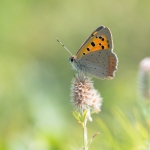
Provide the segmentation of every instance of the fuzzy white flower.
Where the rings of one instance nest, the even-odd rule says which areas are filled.
[[[96,113],[100,111],[100,108],[102,104],[102,99],[100,95],[96,89],[94,89],[93,82],[92,83],[91,78],[85,77],[87,78],[81,79],[77,77],[76,77],[72,80],[71,91],[71,101],[73,104],[75,108],[76,109],[80,111],[81,112],[82,112],[87,109],[90,109],[92,113],[93,112],[97,112]]]
[[[139,72],[138,79],[138,83],[139,87],[138,85],[140,95],[141,97],[146,99],[149,100],[150,100],[150,57],[146,57],[148,58],[144,58],[140,63]]]

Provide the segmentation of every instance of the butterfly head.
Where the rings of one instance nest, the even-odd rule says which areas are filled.
[[[77,60],[76,62],[77,57],[74,55],[72,55],[69,59],[69,61],[71,64],[73,68],[73,69],[77,70]]]
[[[75,54],[74,56],[73,54],[69,59],[70,64],[71,63],[75,62],[76,58]]]

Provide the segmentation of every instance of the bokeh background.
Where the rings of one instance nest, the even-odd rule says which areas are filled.
[[[137,78],[139,63],[143,58],[149,56],[150,52],[149,46],[150,32],[150,1],[145,0],[141,1],[135,0],[110,0],[106,1],[102,0],[82,1],[76,0],[71,1],[67,0],[8,0],[1,0],[0,3],[0,149],[5,150],[75,150],[82,146],[82,129],[75,119],[72,114],[73,108],[70,102],[70,85],[75,72],[71,70],[71,67],[68,61],[69,53],[57,42],[55,38],[59,38],[74,55],[80,46],[91,33],[94,30],[100,25],[104,25],[110,28],[112,32],[114,43],[114,50],[119,59],[118,70],[113,80],[100,80],[93,78],[95,88],[99,90],[103,98],[102,111],[98,114],[93,115],[93,122],[88,123],[89,136],[96,132],[101,130],[99,125],[96,120],[100,117],[110,129],[114,126],[118,128],[117,124],[114,119],[111,111],[114,106],[118,107],[132,120],[133,109],[137,104]],[[90,148],[94,150],[101,149],[102,143],[102,136],[97,136],[92,144]]]

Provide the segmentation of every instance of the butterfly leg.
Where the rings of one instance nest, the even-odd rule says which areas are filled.
[[[82,71],[80,67],[80,69],[77,69],[78,75],[79,80],[84,83],[87,78],[87,74],[85,68],[83,69],[82,67]]]

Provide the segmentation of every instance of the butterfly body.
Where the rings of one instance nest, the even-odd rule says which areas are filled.
[[[100,26],[94,31],[82,45],[75,56],[71,56],[69,59],[71,64],[72,64],[73,68],[74,69],[78,71],[78,73],[81,72],[90,74],[95,77],[98,78],[105,79],[112,79],[114,76],[115,71],[117,70],[118,60],[117,56],[113,51],[113,44],[112,35],[110,31],[107,27],[103,26]]]

